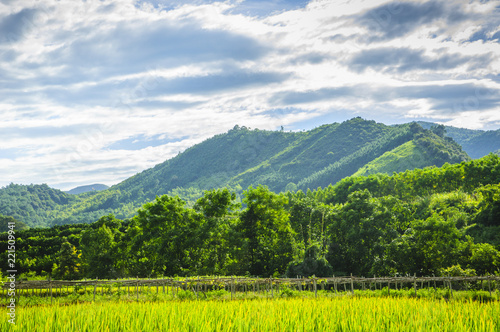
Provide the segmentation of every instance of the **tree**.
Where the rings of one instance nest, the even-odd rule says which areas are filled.
[[[112,215],[108,215],[101,218],[92,225],[92,228],[82,233],[80,241],[80,245],[82,249],[85,274],[88,277],[93,278],[97,277],[103,279],[115,278],[119,276],[118,269],[118,262],[120,258],[120,250],[117,249],[122,235],[118,228],[122,222]]]
[[[202,213],[207,218],[221,218],[225,216],[233,213],[233,211],[241,207],[241,204],[235,203],[236,195],[235,193],[232,193],[226,188],[222,189],[214,189],[209,191],[205,191],[203,196],[199,198],[194,206],[195,210]]]
[[[458,229],[453,219],[444,220],[442,216],[435,213],[425,220],[416,220],[412,221],[410,233],[406,238],[409,242],[408,244],[412,249],[413,255],[401,258],[405,260],[413,260],[417,270],[412,272],[425,275],[438,274],[441,269],[459,264],[465,248],[467,244],[465,240],[465,232],[467,228]]]
[[[66,240],[65,239],[61,246],[61,248],[57,255],[57,263],[54,263],[53,272],[54,279],[71,280],[77,279],[80,277],[81,255],[76,249],[77,248]]]
[[[26,229],[28,229],[28,226],[24,223],[10,216],[5,216],[0,214],[0,233],[5,232],[7,232],[10,228],[9,227],[9,223],[14,223],[15,227],[14,228],[15,231],[20,231]]]
[[[245,242],[245,257],[242,263],[246,262],[247,271],[253,275],[267,276],[277,273],[281,274],[284,273],[288,264],[292,260],[294,248],[293,231],[288,221],[288,214],[284,207],[287,202],[285,195],[272,193],[267,187],[259,186],[256,188],[250,187],[244,193],[244,197],[243,201],[247,207],[241,214],[239,227]]]
[[[476,218],[476,222],[480,223],[486,226],[500,226],[500,184],[493,185],[487,185],[475,191],[483,197],[479,205],[480,211]]]
[[[341,207],[337,213],[331,214],[332,221],[329,225],[328,233],[331,242],[327,258],[335,270],[346,273],[353,273],[357,275],[366,275],[373,274],[375,268],[379,271],[385,267],[379,265],[383,259],[386,246],[397,234],[398,223],[395,216],[404,215],[404,207],[399,206],[398,201],[392,197],[386,197],[378,199],[373,198],[370,192],[366,190],[351,193],[348,197],[347,202]],[[392,206],[394,210],[385,207]]]
[[[326,259],[321,247],[318,243],[311,244],[306,250],[304,257],[301,261],[295,261],[290,263],[285,274],[289,277],[294,277],[298,275],[307,277],[311,276],[324,277],[328,277],[332,275],[333,269],[329,262]]]
[[[236,193],[230,193],[228,188],[205,191],[203,197],[197,200],[194,209],[203,215],[204,219],[195,237],[200,240],[201,256],[197,271],[198,274],[212,275],[217,274],[226,274],[239,271],[236,254],[239,248],[238,240],[240,235],[235,231],[236,219],[235,210],[240,208],[241,204],[235,202],[236,197]]]
[[[472,248],[472,254],[470,258],[470,262],[467,267],[473,269],[480,275],[492,274],[500,272],[500,252],[494,248],[491,244],[483,243],[474,244]]]
[[[435,134],[440,137],[444,137],[445,133],[446,133],[446,129],[444,125],[436,125],[438,126],[433,126],[431,127],[431,131]]]
[[[192,209],[187,209],[184,202],[178,196],[172,197],[164,194],[153,202],[147,203],[139,210],[131,229],[135,236],[132,240],[131,251],[133,255],[131,270],[142,276],[177,275],[183,275],[194,273],[200,261],[201,247],[203,242],[198,238],[200,226],[204,219]],[[139,270],[133,267],[138,263]]]

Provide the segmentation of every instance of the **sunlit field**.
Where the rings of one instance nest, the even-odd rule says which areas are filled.
[[[16,314],[16,325],[12,328],[5,318],[0,322],[0,331],[27,331],[455,331],[500,331],[500,304],[497,300],[489,302],[418,298],[339,296],[339,297],[254,299],[236,300],[189,300],[139,302],[128,300],[73,304],[38,305],[18,308]]]

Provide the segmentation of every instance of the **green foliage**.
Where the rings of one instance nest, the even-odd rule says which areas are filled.
[[[427,196],[437,193],[451,192],[457,190],[461,190],[468,193],[472,193],[477,189],[484,185],[493,184],[498,184],[500,180],[500,157],[493,154],[487,156],[480,159],[453,165],[445,163],[441,168],[431,167],[421,169],[409,170],[391,175],[376,174],[365,177],[349,177],[342,180],[327,190],[325,202],[333,204],[346,202],[349,194],[356,191],[368,189],[372,195],[379,197],[390,195],[403,199],[409,200],[414,198]]]
[[[81,254],[77,251],[76,247],[67,241],[64,241],[61,246],[61,248],[56,257],[57,263],[54,263],[53,274],[53,278],[60,280],[73,280],[77,279],[81,276],[80,272],[81,262]]]
[[[300,276],[307,277],[315,276],[320,277],[330,277],[333,273],[333,269],[332,267],[325,257],[324,252],[322,252],[321,247],[317,244],[311,244],[305,252],[304,258],[300,261],[295,261],[290,263],[287,268],[286,273],[287,276],[290,277]]]
[[[171,197],[164,194],[153,202],[147,203],[139,210],[132,225],[135,235],[132,239],[131,250],[133,259],[130,263],[130,270],[141,276],[149,276],[185,274],[190,272],[198,258],[200,243],[195,235],[200,226],[204,221],[196,212],[185,207],[185,203],[178,197]]]
[[[90,224],[57,226],[46,229],[28,229],[16,231],[16,257],[21,273],[52,274],[61,278],[94,277],[102,278],[173,275],[186,276],[198,274],[279,276],[284,274],[310,276],[352,273],[356,275],[435,274],[450,272],[458,266],[484,274],[498,273],[500,268],[498,211],[500,172],[500,157],[492,154],[479,160],[397,173],[391,176],[378,174],[365,177],[350,177],[328,188],[276,194],[264,186],[250,187],[244,193],[244,209],[239,212],[238,196],[227,188],[205,191],[191,209],[181,198],[165,195],[143,205],[132,220],[122,221],[109,214]],[[7,233],[1,233],[0,244],[7,246]],[[7,263],[7,251],[0,255]]]
[[[414,135],[414,139],[401,145],[390,151],[386,152],[381,156],[366,164],[356,172],[353,176],[364,176],[379,173],[383,173],[391,175],[395,172],[402,172],[416,168],[422,168],[434,165],[439,167],[447,163],[458,163],[469,160],[467,156],[455,142],[443,138],[444,133],[439,130],[434,130],[433,132],[425,131],[420,131]],[[443,125],[442,130],[445,130]]]
[[[221,218],[228,214],[232,214],[234,210],[239,209],[242,205],[234,202],[236,198],[236,194],[231,192],[226,188],[222,189],[214,189],[210,191],[205,191],[204,196],[198,199],[194,207],[195,211],[202,212],[206,218]]]
[[[22,185],[10,184],[0,190],[0,213],[4,215],[13,217],[17,220],[21,221],[31,227],[41,227],[50,226],[52,221],[56,216],[56,212],[60,207],[68,205],[75,201],[75,197],[58,190],[50,188],[46,184],[38,185],[30,185],[26,186]]]
[[[469,261],[468,267],[476,271],[480,275],[493,274],[500,271],[500,252],[496,249],[491,244],[487,243],[477,243],[472,246],[471,255]]]
[[[443,276],[455,277],[459,277],[463,276],[464,277],[475,276],[477,275],[475,270],[473,269],[465,269],[465,270],[458,264],[454,265],[447,268],[440,269],[440,275]]]
[[[254,130],[237,126],[225,134],[217,135],[150,169],[144,171],[106,190],[86,192],[76,195],[71,195],[44,185],[21,186],[12,184],[0,190],[0,214],[14,217],[32,227],[46,227],[59,224],[78,223],[90,223],[105,215],[112,214],[121,220],[133,217],[141,206],[165,194],[182,197],[188,207],[192,207],[205,191],[224,187],[235,193],[237,202],[244,188],[261,184],[277,192],[303,190],[329,186],[359,170],[358,174],[367,174],[375,172],[384,172],[388,174],[398,171],[467,160],[467,155],[453,142],[423,129],[416,123],[394,126],[390,126],[357,118],[345,122],[321,126],[310,131],[296,132]]]
[[[283,273],[292,258],[293,248],[294,244],[293,239],[294,236],[293,231],[288,221],[288,214],[284,207],[287,202],[286,197],[282,194],[279,195],[272,192],[266,187],[259,185],[256,189],[251,187],[243,193],[245,197],[243,201],[247,206],[240,216],[240,223],[238,227],[244,239],[244,258],[241,262],[246,265],[251,275],[260,276],[265,276],[272,275],[276,271]]]
[[[188,177],[187,173],[170,174],[171,169],[188,170],[190,166],[181,154],[164,165],[153,168],[105,191],[70,196],[45,186],[9,186],[0,191],[1,204],[11,204],[12,217],[0,216],[0,221],[7,223],[17,215],[26,215],[24,205],[33,199],[47,218],[57,216],[56,222],[81,220],[87,222],[46,228],[16,228],[16,267],[20,273],[39,276],[50,274],[59,278],[98,278],[207,275],[306,276],[326,276],[352,273],[359,276],[406,274],[430,275],[470,269],[479,274],[500,273],[500,157],[492,154],[480,159],[453,164],[444,161],[463,156],[461,150],[448,140],[415,124],[389,127],[357,119],[344,123],[320,127],[305,133],[290,133],[254,131],[239,127],[205,142],[205,147],[220,148],[223,164],[239,160],[224,173],[215,176],[208,166],[193,166],[200,174],[189,181],[198,187],[173,187],[159,180],[166,176],[172,183]],[[327,178],[354,171],[357,163],[372,160],[368,171],[382,171],[391,160],[408,164],[419,153],[425,161],[430,156],[443,167],[428,167],[396,173],[346,177],[334,185]],[[344,150],[328,153],[345,158],[332,164],[325,157],[307,164],[307,159],[327,148],[334,138],[346,146]],[[288,188],[287,193],[275,193],[265,185],[251,186],[239,196],[242,186],[254,178],[267,181],[277,188]],[[242,146],[255,148],[256,153],[245,152],[240,160],[225,151]],[[145,202],[158,189],[188,195],[188,201],[172,194],[156,196]],[[222,178],[232,186],[219,189],[202,190]],[[307,183],[319,183],[324,180],[329,186],[292,191]],[[8,252],[0,252],[1,270],[7,271]],[[7,249],[8,233],[0,233],[0,246]],[[361,137],[343,137],[354,128],[358,129]],[[193,158],[202,152],[194,147],[186,152]],[[282,145],[277,154],[273,147],[274,139]],[[143,179],[153,187],[140,187]],[[325,172],[312,173],[320,165]],[[217,162],[207,155],[202,161]],[[352,154],[350,146],[360,148]],[[121,217],[109,211],[121,211]],[[366,144],[367,138],[373,138],[374,142]],[[124,215],[135,216],[122,221]]]
[[[120,230],[121,220],[116,219],[112,214],[101,218],[90,226],[92,227],[81,234],[80,242],[80,246],[83,253],[84,271],[84,275],[91,278],[107,279],[121,277],[121,271],[120,258],[123,253],[119,245],[120,241],[122,240],[123,234]]]
[[[500,130],[492,131],[473,130],[462,128],[457,128],[449,126],[444,126],[445,133],[444,135],[452,139],[459,144],[468,155],[473,158],[480,158],[485,156],[500,149]],[[432,129],[432,127],[436,127],[436,124],[425,122],[419,122],[417,123],[426,129]]]
[[[4,216],[0,214],[0,233],[5,232],[6,232],[10,229],[14,229],[15,231],[19,231],[23,230],[28,229],[28,226],[22,222],[17,220],[14,218],[10,216]]]
[[[480,158],[500,149],[500,129],[495,131],[490,131],[482,132],[478,135],[473,135],[460,140],[459,139],[455,139],[472,158]]]

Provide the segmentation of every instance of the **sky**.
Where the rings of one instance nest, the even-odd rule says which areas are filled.
[[[403,123],[420,120],[473,129],[495,130],[500,128],[500,1],[458,1],[298,0],[294,1],[276,0],[181,1],[165,0],[0,0],[0,188],[9,184],[45,184],[63,190],[94,183],[112,185],[157,164],[214,135],[226,132],[236,125],[269,130],[306,130],[328,123],[341,122],[358,116],[387,124]]]

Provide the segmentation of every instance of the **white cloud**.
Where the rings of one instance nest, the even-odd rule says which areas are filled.
[[[473,128],[499,129],[500,83],[500,35],[499,9],[492,3],[471,2],[410,1],[406,2],[321,0],[307,1],[169,1],[101,0],[71,1],[40,0],[36,1],[0,1],[0,101],[0,140],[0,186],[10,183],[45,183],[63,189],[95,182],[114,184],[145,168],[150,167],[211,136],[228,130],[236,124],[265,129],[311,127],[329,118],[343,120],[359,115],[388,123],[417,119],[431,120]]]

